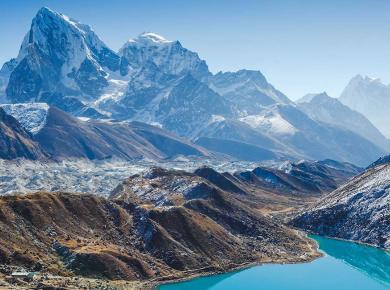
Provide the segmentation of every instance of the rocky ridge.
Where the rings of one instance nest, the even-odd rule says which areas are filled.
[[[374,245],[386,249],[390,248],[390,181],[390,164],[383,159],[374,166],[371,166],[365,171],[331,193],[323,198],[310,208],[296,217],[291,223],[293,225],[311,232],[326,236],[356,241]]]

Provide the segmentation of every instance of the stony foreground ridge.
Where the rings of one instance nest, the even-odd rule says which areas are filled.
[[[333,192],[326,196],[310,209],[297,217],[292,221],[292,225],[321,235],[356,241],[371,244],[386,249],[390,249],[390,163],[385,161],[389,158],[382,158],[367,170]]]
[[[222,177],[214,180],[219,180],[220,186],[196,174],[179,171],[156,168],[144,174],[133,176],[118,186],[109,199],[93,195],[81,194],[41,192],[32,194],[0,197],[0,264],[5,264],[9,267],[22,267],[30,270],[62,276],[77,275],[84,277],[113,280],[148,281],[167,279],[175,279],[195,274],[224,271],[251,263],[268,262],[293,262],[304,261],[317,257],[314,244],[296,232],[264,216],[241,197],[250,194]],[[211,170],[211,175],[215,177],[218,173]],[[7,267],[0,270],[7,275]]]

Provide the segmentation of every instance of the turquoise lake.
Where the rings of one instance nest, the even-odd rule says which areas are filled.
[[[157,290],[202,290],[206,289],[213,290],[381,290],[390,289],[390,253],[382,250],[354,243],[336,240],[315,236],[310,236],[319,243],[321,251],[325,253],[325,256],[309,263],[281,265],[279,264],[269,264],[253,267],[243,270],[229,273],[198,278],[190,281],[179,283],[162,285]]]

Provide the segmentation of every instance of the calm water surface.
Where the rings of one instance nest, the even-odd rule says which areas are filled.
[[[230,273],[199,278],[186,282],[164,285],[159,287],[158,290],[202,290],[206,289],[211,290],[381,290],[390,289],[390,253],[374,248],[362,245],[315,236],[310,236],[319,243],[321,251],[325,252],[326,256],[309,263],[285,265],[270,265],[256,266],[248,269]]]

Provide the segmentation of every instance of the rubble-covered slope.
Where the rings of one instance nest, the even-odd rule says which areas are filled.
[[[380,164],[370,168],[333,192],[321,200],[311,208],[295,218],[292,222],[294,226],[322,235],[367,243],[383,248],[390,249],[390,163]]]
[[[130,280],[173,279],[188,276],[188,270],[194,274],[215,272],[230,269],[253,262],[287,262],[308,260],[317,256],[314,244],[296,232],[267,218],[235,198],[235,193],[223,190],[197,175],[180,171],[154,169],[149,172],[131,177],[117,188],[110,199],[92,195],[40,192],[32,194],[0,197],[0,263],[10,266],[18,265],[31,270],[67,275],[75,274],[95,278],[122,279]]]

